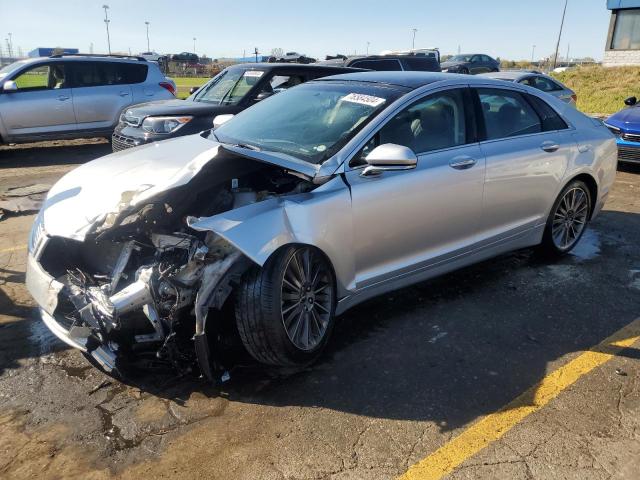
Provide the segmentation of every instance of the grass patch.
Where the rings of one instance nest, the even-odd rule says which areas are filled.
[[[618,67],[606,68],[598,66],[591,66],[572,69],[562,73],[552,75],[575,91],[578,97],[577,108],[582,111],[589,114],[613,114],[624,107],[623,100],[631,96],[640,96],[640,67]]]
[[[170,77],[176,84],[177,88],[176,97],[183,99],[189,96],[189,91],[191,87],[199,87],[203,85],[210,80],[210,77]]]

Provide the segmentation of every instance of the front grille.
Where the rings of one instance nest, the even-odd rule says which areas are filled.
[[[112,136],[112,148],[114,152],[120,151],[126,149],[131,148],[136,146],[135,140],[115,133]]]
[[[627,162],[640,163],[640,147],[630,147],[618,146],[618,157],[619,161]]]
[[[640,144],[640,134],[636,134],[624,133],[622,135],[621,133],[621,138],[626,141],[635,142],[639,142]]]

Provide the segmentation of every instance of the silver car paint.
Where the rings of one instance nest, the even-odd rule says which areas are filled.
[[[357,135],[337,154],[317,169],[316,180],[327,180],[331,174],[339,174],[309,193],[273,198],[207,218],[189,220],[191,228],[211,231],[225,238],[255,263],[262,265],[279,246],[295,243],[314,245],[324,252],[335,269],[339,296],[338,314],[365,299],[513,249],[537,244],[541,241],[545,220],[558,193],[573,178],[582,173],[591,175],[598,187],[594,216],[602,206],[614,181],[617,158],[615,140],[606,128],[558,100],[551,99],[535,89],[518,85],[456,77],[419,88],[396,101]],[[420,97],[448,88],[483,85],[522,91],[542,97],[563,116],[569,125],[567,131],[538,134],[469,145],[419,155],[418,167],[413,170],[385,173],[373,179],[360,177],[361,169],[349,167],[349,161],[365,144],[374,133],[400,110]],[[196,135],[157,143],[132,151],[112,155],[69,174],[50,194],[43,209],[47,233],[80,240],[90,223],[131,202],[140,203],[153,194],[188,181],[216,154],[219,145]],[[131,185],[112,185],[113,193],[93,211],[83,213],[79,222],[67,214],[81,205],[108,193],[109,187],[95,193],[90,189],[81,196],[67,195],[75,189],[83,190],[85,181],[102,182],[100,170],[110,168],[109,159],[115,158],[120,166],[130,165],[131,170],[124,169],[121,174],[131,178]],[[453,170],[448,163],[461,155],[476,159],[476,164],[468,170]],[[152,186],[136,185],[136,169],[144,179],[152,169],[159,181]],[[547,141],[556,141],[561,148],[549,154],[538,149]],[[56,195],[61,195],[59,203],[53,201]],[[254,158],[255,153],[245,152],[246,156]],[[36,299],[42,305],[47,299]]]
[[[503,71],[501,72],[495,72],[482,74],[478,76],[499,80],[517,83],[520,83],[526,79],[532,77],[542,77],[550,80],[556,84],[561,86],[563,89],[547,92],[543,92],[561,100],[566,103],[575,107],[576,103],[574,99],[575,92],[558,80],[550,76],[538,73],[526,72],[515,72]]]
[[[93,87],[72,88],[32,91],[0,92],[0,141],[8,142],[30,141],[44,139],[71,138],[95,134],[106,134],[115,127],[123,110],[130,105],[147,101],[176,98],[168,91],[159,85],[161,81],[176,85],[173,81],[164,77],[156,63],[150,61],[146,80],[142,83],[127,85],[105,85]],[[133,63],[133,60],[125,60],[114,57],[89,57],[40,58],[30,59],[19,63],[16,69],[3,77],[4,81],[35,65],[42,65],[88,61],[95,62],[103,61]]]

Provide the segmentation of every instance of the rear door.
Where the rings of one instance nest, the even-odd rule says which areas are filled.
[[[132,103],[132,95],[131,88],[128,82],[128,64],[123,62],[93,61],[74,61],[71,66],[72,71],[74,107],[78,130],[96,131],[109,130],[115,127],[121,112]]]
[[[76,121],[73,107],[72,90],[69,86],[69,78],[68,65],[62,62],[50,62],[39,64],[23,70],[11,78],[5,78],[5,80],[14,80],[18,87],[18,91],[0,91],[0,114],[9,136],[16,140],[58,135],[73,132],[76,128]]]
[[[483,237],[499,240],[526,232],[533,228],[544,224],[568,164],[573,156],[577,155],[577,147],[570,133],[569,127],[552,108],[538,97],[520,91],[498,88],[476,88],[481,116],[483,121],[480,146],[486,158],[486,175],[483,199],[484,206]]]

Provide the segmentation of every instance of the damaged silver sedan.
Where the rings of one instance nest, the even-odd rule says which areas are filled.
[[[226,336],[236,336],[253,359],[273,366],[300,366],[313,361],[327,344],[336,316],[363,300],[508,251],[540,244],[548,253],[563,254],[575,247],[590,220],[601,210],[613,182],[616,168],[616,142],[603,125],[532,88],[465,76],[402,72],[366,72],[326,78],[302,85],[259,103],[211,131],[157,143],[103,157],[71,171],[51,189],[33,227],[29,241],[27,284],[50,330],[106,370],[118,372],[130,362],[162,363],[184,372],[196,365],[209,380],[225,379],[229,366],[218,352]]]

